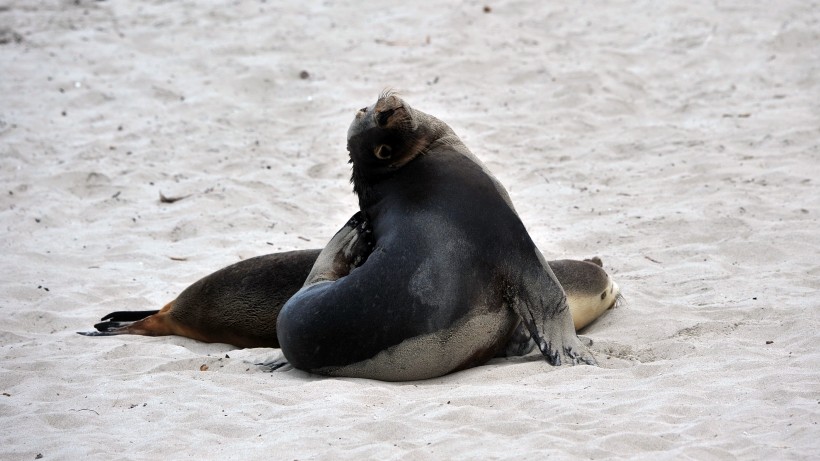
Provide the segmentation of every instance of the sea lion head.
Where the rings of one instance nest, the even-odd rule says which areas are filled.
[[[362,199],[362,194],[370,185],[395,172],[419,156],[424,154],[431,144],[451,132],[447,125],[434,117],[413,108],[393,92],[388,91],[381,94],[376,103],[357,111],[348,131],[347,140],[347,147],[353,168],[352,181],[354,185],[354,190]]]
[[[348,131],[347,141],[351,162],[356,166],[373,172],[395,170],[406,164],[420,153],[419,133],[417,133],[422,117],[403,100],[392,92],[384,92],[375,104],[358,110]]]

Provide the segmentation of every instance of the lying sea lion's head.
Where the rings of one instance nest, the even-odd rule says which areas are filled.
[[[432,143],[447,134],[452,133],[448,126],[434,117],[412,108],[403,100],[392,92],[386,92],[381,94],[377,102],[358,111],[348,131],[347,147],[353,168],[352,180],[355,192],[362,198],[362,192],[375,182],[388,176],[424,153]]]

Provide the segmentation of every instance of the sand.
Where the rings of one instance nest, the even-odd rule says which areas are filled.
[[[52,1],[4,0],[0,2],[0,346],[0,459],[237,459],[811,459],[820,452],[820,353],[818,349],[820,261],[820,5],[805,1],[537,2],[312,2],[290,1],[180,2]],[[266,372],[253,364],[280,355],[279,350],[235,348],[174,337],[85,337],[77,335],[110,311],[158,309],[194,280],[237,260],[274,251],[321,247],[357,208],[350,186],[344,136],[355,109],[371,104],[385,87],[397,88],[412,105],[446,120],[506,186],[532,237],[550,259],[601,256],[629,301],[585,330],[601,366],[551,367],[537,356],[499,361],[438,379],[397,384],[355,379],[327,379],[298,371]],[[183,200],[161,204],[160,193]]]

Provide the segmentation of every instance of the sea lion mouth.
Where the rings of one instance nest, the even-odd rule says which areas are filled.
[[[362,120],[366,115],[368,110],[368,107],[364,107],[355,112],[354,121]]]

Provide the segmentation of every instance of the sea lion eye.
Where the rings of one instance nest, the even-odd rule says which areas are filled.
[[[392,156],[392,148],[386,144],[381,144],[375,148],[374,153],[376,157],[383,160],[388,159]]]
[[[385,127],[389,119],[395,111],[395,109],[388,109],[377,114],[376,119],[377,123],[379,127]]]

